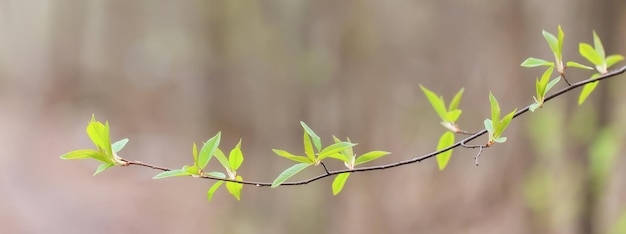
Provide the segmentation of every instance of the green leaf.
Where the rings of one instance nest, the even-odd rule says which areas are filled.
[[[447,111],[444,102],[442,98],[437,96],[435,93],[429,90],[420,84],[420,87],[431,104],[435,110],[442,120],[446,120],[446,115]]]
[[[595,89],[599,82],[597,81],[595,82],[589,83],[584,86],[579,97],[578,104],[581,105],[583,104],[588,97],[593,91]]]
[[[279,186],[288,179],[303,170],[311,165],[312,164],[306,163],[300,163],[292,166],[281,173],[273,182],[270,188],[274,188]]]
[[[200,174],[200,170],[198,166],[197,168],[197,165],[191,166],[184,165],[182,169],[186,171],[192,175],[198,175]]]
[[[558,28],[558,50],[557,52],[559,56],[558,59],[559,61],[562,60],[562,50],[563,44],[564,34],[562,30],[561,25],[559,25]]]
[[[62,159],[67,160],[77,159],[94,158],[103,157],[98,154],[102,154],[99,151],[91,149],[80,149],[82,150],[77,150],[69,152],[59,157]]]
[[[349,142],[339,142],[326,147],[320,152],[317,161],[320,161],[333,154],[339,153],[340,152],[348,148],[350,148],[356,145],[356,144]]]
[[[340,193],[344,186],[350,174],[351,173],[342,173],[338,175],[337,175],[334,180],[332,184],[333,195],[336,195]]]
[[[240,200],[241,188],[242,190],[243,184],[231,182],[226,182],[226,187],[230,194],[231,194],[238,200]],[[242,177],[241,176],[237,176],[236,179],[237,181],[241,181],[242,179]]]
[[[95,120],[95,115],[92,114],[92,118],[86,129],[88,135],[94,144],[102,151],[108,155],[112,157],[112,152],[110,140],[109,135],[109,125],[107,121],[105,126],[102,123]]]
[[[104,163],[100,165],[99,166],[93,175],[94,176],[115,165],[114,163]]]
[[[200,151],[200,153],[198,159],[197,158],[198,166],[202,169],[204,169],[217,150],[220,143],[221,137],[221,131],[214,136],[205,142],[202,147]]]
[[[546,66],[553,66],[554,64],[555,63],[551,62],[541,59],[530,57],[528,58],[522,62],[521,66],[524,67],[529,67]]]
[[[454,138],[455,138],[453,133],[449,131],[446,131],[440,138],[437,148],[438,151],[446,148],[454,144]],[[440,171],[444,169],[449,161],[450,158],[453,150],[449,150],[447,151],[442,153],[436,156],[438,165]]]
[[[493,140],[498,143],[502,143],[506,142],[507,138],[508,137],[499,137]]]
[[[496,133],[496,137],[499,137],[504,131],[508,126],[517,110],[517,108],[515,109],[504,117],[502,119],[501,123],[500,123],[495,131]]]
[[[364,154],[356,158],[355,163],[355,165],[357,165],[365,163],[379,158],[383,156],[385,156],[391,154],[390,152],[380,151],[371,151],[369,152]]]
[[[490,91],[489,98],[491,106],[491,116],[492,116],[491,120],[493,121],[494,127],[496,129],[500,122],[500,109],[499,104],[495,97]]]
[[[584,65],[576,62],[571,61],[567,62],[567,64],[568,67],[573,67],[589,70],[594,70],[594,68],[589,66]]]
[[[321,150],[321,140],[319,136],[310,128],[302,121],[300,121],[301,124],[303,128],[309,135],[312,139],[315,146],[318,152]]]
[[[236,171],[241,165],[244,160],[243,154],[240,147],[241,147],[241,138],[240,140],[236,146],[231,151],[229,155],[229,157],[230,167],[231,171]]]
[[[315,160],[315,155],[310,137],[309,136],[305,131],[303,135],[303,141],[305,153],[306,156],[313,161]]]
[[[556,78],[549,82],[545,90],[544,91],[544,96],[546,95],[548,91],[554,87],[560,80],[561,77],[560,76]]]
[[[625,59],[624,58],[622,55],[611,55],[606,58],[606,62],[607,68],[612,66],[621,61]]]
[[[194,143],[192,145],[192,153],[194,161],[194,164],[198,165],[198,157],[197,146],[194,141]]]
[[[314,162],[314,161],[306,157],[302,156],[297,156],[283,150],[273,149],[271,150],[279,156],[287,158],[294,161],[304,163],[308,163],[310,164]]]
[[[338,159],[347,163],[352,163],[354,155],[352,147],[349,147],[337,154],[333,154],[327,157],[335,158]],[[341,140],[333,135],[333,139],[335,143],[337,143],[341,142]],[[347,141],[348,142],[350,142],[349,137]]]
[[[548,43],[551,50],[555,55],[558,55],[559,53],[559,46],[558,39],[552,34],[544,30],[543,29],[542,33],[544,37]]]
[[[224,173],[220,172],[208,172],[210,173],[205,173],[205,175],[206,175],[217,178],[222,178],[222,179],[226,178],[226,175]]]
[[[583,57],[593,64],[597,66],[599,66],[603,64],[603,58],[599,56],[592,46],[591,45],[584,43],[580,43],[579,46],[579,52],[581,55]]]
[[[176,170],[165,171],[158,174],[153,177],[152,179],[158,179],[170,177],[179,176],[188,176],[192,175],[192,174],[182,169],[174,169]]]
[[[456,122],[460,116],[462,112],[462,110],[457,109],[446,113],[445,120],[452,123]]]
[[[485,129],[490,133],[491,136],[493,133],[493,122],[489,119],[485,119],[484,122]]]
[[[464,92],[464,88],[461,88],[455,95],[450,104],[448,110],[451,112],[455,110],[457,110],[457,108],[459,104],[461,99]]]
[[[128,142],[129,140],[127,137],[116,142],[111,145],[112,151],[114,153],[116,153],[122,150]]]
[[[230,164],[228,160],[225,155],[221,149],[217,148],[214,153],[214,157],[216,157],[223,167],[227,170],[229,170],[230,166]]]
[[[595,47],[596,54],[604,60],[605,56],[605,52],[601,41],[594,29],[593,33],[594,49]]]
[[[225,181],[218,181],[208,190],[207,195],[207,200],[210,202],[214,194],[224,182]]]
[[[540,107],[541,107],[541,104],[536,102],[537,103],[534,103],[529,106],[529,109],[532,113],[533,112]]]

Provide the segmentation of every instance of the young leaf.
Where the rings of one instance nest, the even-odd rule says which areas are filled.
[[[309,135],[313,141],[313,143],[315,146],[318,152],[321,150],[321,140],[319,136],[310,128],[302,121],[300,121],[301,125],[305,131],[305,132],[309,134]]]
[[[494,128],[497,128],[497,126],[500,122],[500,109],[499,104],[496,99],[490,91],[489,97],[491,106],[491,114],[492,118],[491,119],[494,125]]]
[[[116,142],[111,145],[112,151],[114,153],[116,153],[122,150],[128,142],[130,140],[127,138],[125,138]]]
[[[594,70],[594,68],[589,66],[584,65],[576,62],[571,61],[567,62],[567,64],[568,67],[573,67],[589,70]]]
[[[555,55],[555,59],[559,59],[560,58],[556,56],[559,54],[559,46],[558,39],[552,34],[544,30],[543,29],[542,33],[544,37],[548,43],[551,50]]]
[[[485,129],[490,133],[491,136],[493,133],[493,122],[489,119],[485,119],[484,122]]]
[[[564,36],[564,32],[562,30],[561,25],[558,25],[558,50],[557,52],[559,56],[557,59],[560,61],[562,60],[562,49]]]
[[[541,105],[540,104],[536,102],[537,103],[534,103],[529,106],[529,110],[532,112],[533,112],[537,109],[541,107]]]
[[[460,116],[462,112],[462,110],[457,109],[446,113],[445,120],[449,122],[456,122]]]
[[[350,174],[351,173],[342,173],[338,175],[337,175],[334,180],[332,184],[333,195],[336,195],[341,192]]]
[[[208,172],[210,173],[206,173],[204,174],[212,177],[221,178],[226,178],[226,175],[224,173],[220,172]]]
[[[226,182],[226,187],[229,192],[230,193],[238,200],[240,200],[241,188],[242,190],[243,184],[231,182]],[[242,177],[240,176],[238,176],[234,179],[238,181],[242,181]]]
[[[216,157],[223,167],[228,170],[230,168],[230,164],[228,160],[223,152],[223,151],[218,148],[217,148],[214,153],[214,157]]]
[[[579,46],[579,52],[581,55],[583,57],[593,64],[597,66],[599,66],[603,64],[603,57],[600,57],[597,53],[595,49],[590,45],[586,43],[580,43]]]
[[[457,110],[457,108],[459,104],[461,99],[464,92],[464,88],[461,88],[455,95],[451,102],[450,102],[448,110],[451,112]],[[455,118],[455,120],[453,122],[457,120]],[[458,120],[458,115],[457,118]],[[460,113],[459,114],[460,116]]]
[[[244,160],[244,158],[240,146],[241,148],[241,138],[239,142],[233,149],[232,149],[229,155],[230,170],[232,171],[236,171],[241,165]]]
[[[221,131],[214,136],[205,142],[201,148],[199,156],[197,160],[199,168],[204,169],[210,160],[212,158],[220,143],[221,137]]]
[[[594,29],[593,34],[594,47],[597,55],[603,59],[606,57],[604,49],[600,39],[595,31]]]
[[[112,157],[112,152],[109,135],[109,125],[107,121],[105,126],[102,123],[95,120],[95,115],[92,115],[92,118],[86,129],[87,134],[95,145],[102,151],[108,155]]]
[[[67,160],[77,159],[92,158],[102,157],[97,155],[102,153],[99,152],[99,151],[91,149],[80,149],[82,150],[77,150],[70,152],[67,153],[59,157],[62,159]]]
[[[217,190],[224,182],[225,181],[218,181],[208,190],[207,195],[207,200],[210,202],[214,194]]]
[[[197,168],[197,165],[192,166],[188,166],[186,165],[185,167],[184,165],[182,169],[191,174],[192,175],[198,175],[200,174],[200,170],[198,166]]]
[[[195,141],[192,145],[192,153],[194,161],[194,164],[197,164],[198,162],[198,156],[197,147],[195,143]]]
[[[448,147],[453,144],[454,144],[454,138],[455,138],[453,133],[449,131],[446,131],[440,138],[437,148],[437,150],[441,150]],[[453,150],[449,150],[447,151],[442,153],[436,156],[438,165],[440,171],[444,169],[449,161],[450,158]]]
[[[94,176],[113,166],[116,164],[113,163],[104,163],[100,165],[97,169],[93,175]]]
[[[611,55],[606,58],[606,62],[607,68],[611,67],[612,66],[620,61],[624,60],[624,57],[621,55]]]
[[[503,117],[501,122],[498,126],[496,130],[495,129],[497,137],[499,137],[508,126],[513,117],[517,110],[517,108],[515,109],[504,117]]]
[[[506,142],[507,138],[508,137],[499,137],[493,140],[498,143],[502,143]]]
[[[303,141],[305,153],[306,156],[313,161],[315,160],[315,155],[311,141],[310,137],[309,136],[306,131],[304,132]]]
[[[271,150],[279,156],[284,157],[297,162],[312,164],[313,162],[313,160],[303,156],[297,156],[283,150],[273,149]]]
[[[588,97],[593,91],[595,89],[599,82],[597,80],[596,82],[592,82],[585,85],[583,88],[579,97],[578,104],[581,105],[583,104]]]
[[[528,58],[522,62],[521,66],[524,67],[529,67],[546,66],[553,66],[554,64],[555,63],[551,62],[541,59],[530,57]]]
[[[317,161],[320,161],[331,155],[338,153],[344,150],[352,147],[356,145],[356,144],[349,142],[339,142],[326,147],[320,152],[318,156]]]
[[[544,94],[543,95],[545,96],[549,90],[553,88],[560,80],[560,76],[556,78],[549,82],[547,86],[544,91]]]
[[[170,177],[179,176],[190,176],[191,174],[185,170],[181,169],[174,169],[176,170],[165,171],[158,174],[153,177],[152,179],[158,179]]]
[[[273,182],[270,188],[274,188],[279,186],[288,179],[306,168],[312,164],[306,163],[300,163],[292,166],[281,173]]]
[[[446,120],[446,115],[447,111],[444,102],[442,98],[437,96],[435,93],[429,90],[420,84],[420,87],[431,104],[435,110],[442,120]]]
[[[355,163],[355,165],[357,165],[365,163],[379,158],[383,156],[385,156],[391,154],[390,152],[380,151],[371,151],[369,152],[364,154],[356,158]]]

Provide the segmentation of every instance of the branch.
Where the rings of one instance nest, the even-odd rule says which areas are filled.
[[[446,148],[424,155],[410,159],[393,163],[376,166],[365,167],[332,171],[328,171],[324,166],[326,173],[321,175],[304,180],[293,182],[285,182],[280,185],[282,186],[289,186],[304,185],[327,177],[344,173],[350,173],[363,172],[377,170],[383,170],[400,166],[417,163],[458,147],[465,147],[465,144],[487,133],[486,128],[465,138]],[[550,100],[584,85],[617,76],[626,72],[626,65],[616,70],[607,73],[594,79],[588,79],[575,83],[548,96],[544,99],[544,103]],[[208,176],[202,176],[201,178],[205,179],[238,183],[248,185],[253,185],[259,187],[270,187],[273,183],[248,181],[239,181],[227,179]],[[131,161],[122,159],[130,165],[141,166],[163,171],[169,171],[172,169],[152,165],[137,161]],[[529,111],[530,105],[514,113],[513,119]],[[480,147],[481,151],[485,147]]]

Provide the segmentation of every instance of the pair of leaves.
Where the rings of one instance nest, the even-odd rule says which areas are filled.
[[[92,158],[102,162],[93,175],[94,176],[115,165],[128,165],[116,154],[122,150],[129,140],[126,138],[112,144],[110,143],[109,126],[108,121],[104,124],[103,124],[95,119],[95,115],[92,114],[91,120],[86,128],[86,132],[91,140],[97,148],[97,150],[89,149],[82,149],[73,151],[60,156],[60,158],[66,160],[79,159]]]
[[[579,43],[579,53],[586,59],[590,62],[595,65],[595,68],[598,73],[592,75],[589,79],[594,79],[608,72],[608,68],[614,65],[625,58],[621,55],[611,55],[607,57],[604,50],[602,43],[595,31],[593,31],[593,35],[594,47],[586,43]],[[584,86],[579,97],[578,104],[581,105],[593,91],[597,87],[598,82],[592,82]]]
[[[485,119],[484,123],[485,127],[489,133],[489,140],[487,146],[491,145],[495,142],[500,143],[504,143],[507,138],[501,136],[503,132],[508,126],[514,115],[517,109],[515,109],[500,120],[500,108],[499,104],[496,99],[490,91],[489,97],[491,108],[491,119]]]
[[[461,88],[456,94],[450,103],[448,108],[446,108],[444,100],[442,96],[438,96],[433,92],[429,90],[420,84],[421,89],[435,110],[442,120],[441,124],[445,127],[451,131],[456,133],[461,131],[455,123],[463,112],[459,109],[457,109],[463,94],[465,88]]]
[[[540,80],[538,77],[536,80],[536,96],[534,97],[535,103],[534,103],[529,106],[529,110],[533,112],[537,109],[542,107],[543,103],[544,103],[545,97],[550,89],[554,87],[560,80],[560,76],[550,81],[551,74],[553,73],[553,67],[551,66],[544,72]]]
[[[388,155],[392,153],[384,151],[371,151],[360,156],[356,156],[353,152],[352,146],[343,150],[338,153],[331,155],[330,157],[343,161],[346,167],[351,170],[355,168],[356,166],[379,158]],[[336,195],[340,193],[344,186],[350,173],[341,173],[335,177],[332,186],[333,195]],[[342,142],[338,137],[333,136],[335,143]],[[350,142],[349,137],[346,142]]]
[[[229,179],[233,180],[242,181],[243,179],[241,176],[237,175],[237,170],[242,164],[244,160],[243,154],[241,150],[241,138],[238,143],[230,152],[228,158],[226,158],[225,154],[218,148],[215,153],[215,156],[222,165],[226,171]],[[232,182],[226,182],[226,187],[230,194],[234,196],[238,200],[240,200],[240,194],[244,184]],[[207,199],[210,201],[212,198],[214,193],[225,181],[218,181],[210,188],[207,194]],[[219,178],[226,178],[225,174],[219,172],[215,172],[209,175]]]

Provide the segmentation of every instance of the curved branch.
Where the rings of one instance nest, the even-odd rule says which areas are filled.
[[[377,170],[383,170],[410,164],[417,163],[458,147],[460,147],[473,140],[487,133],[486,128],[465,138],[446,148],[417,157],[393,163],[375,166],[357,168],[332,171],[326,171],[326,174],[319,175],[308,179],[294,182],[285,182],[280,185],[282,186],[289,186],[304,185],[327,177],[344,173],[350,173],[363,172]],[[626,65],[620,68],[602,75],[594,79],[588,79],[570,85],[544,98],[544,102],[547,102],[552,99],[586,84],[610,78],[622,74],[626,71]],[[203,176],[200,178],[212,180],[231,182],[249,185],[253,185],[259,187],[270,187],[273,183],[248,181],[239,181],[207,176]],[[168,171],[172,169],[152,165],[137,161],[132,161],[124,160],[130,165],[141,166],[163,171]],[[530,105],[514,113],[513,119],[529,111]]]

